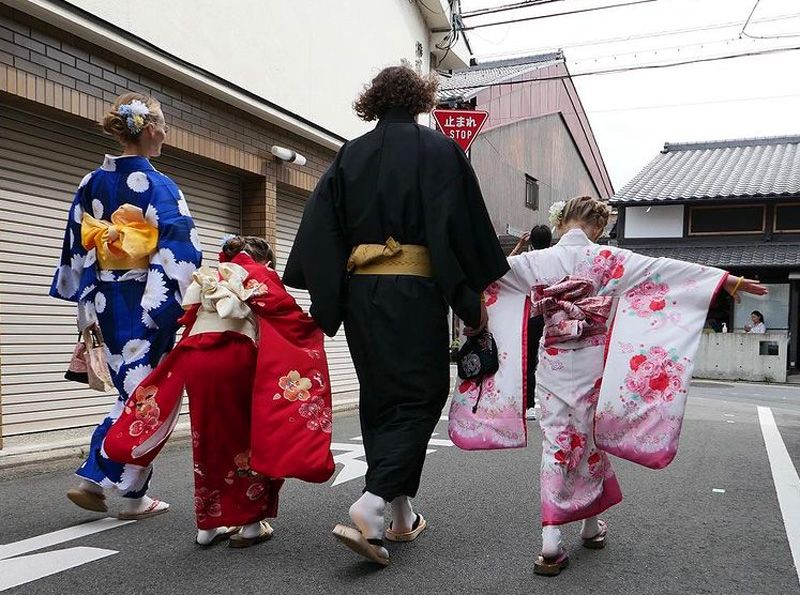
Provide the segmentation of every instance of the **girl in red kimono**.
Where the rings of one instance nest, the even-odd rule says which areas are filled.
[[[331,428],[331,399],[322,333],[286,291],[271,266],[274,257],[268,243],[261,238],[233,236],[225,242],[218,273],[204,267],[195,273],[184,300],[186,331],[176,349],[139,385],[104,442],[104,452],[113,459],[136,465],[148,465],[160,450],[177,422],[184,387],[189,398],[194,466],[197,544],[210,545],[229,538],[229,547],[247,547],[270,539],[273,530],[264,518],[277,516],[279,490],[287,476],[322,483],[332,475],[335,466],[330,451]]]

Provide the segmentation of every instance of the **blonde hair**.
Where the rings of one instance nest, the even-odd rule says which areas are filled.
[[[136,143],[142,131],[134,133],[129,127],[125,117],[118,112],[121,106],[130,104],[134,101],[139,101],[148,108],[149,114],[144,116],[145,127],[150,124],[163,122],[163,115],[160,102],[151,96],[138,93],[130,92],[117,97],[110,111],[106,113],[101,123],[103,130],[117,139],[121,144]]]
[[[608,223],[611,213],[611,209],[605,202],[595,198],[587,196],[572,197],[563,208],[560,222],[561,226],[566,226],[569,222],[573,222],[599,229],[604,229]]]

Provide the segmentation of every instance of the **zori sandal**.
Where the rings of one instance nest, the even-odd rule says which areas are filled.
[[[534,573],[539,575],[548,576],[556,576],[569,565],[569,557],[566,551],[563,548],[556,557],[546,558],[540,554],[534,565]]]
[[[336,525],[333,531],[334,536],[341,542],[353,551],[370,561],[383,566],[389,566],[389,557],[388,552],[383,545],[383,539],[368,539],[357,529],[342,525]]]
[[[390,541],[395,542],[410,542],[416,539],[427,527],[427,523],[422,515],[417,514],[410,531],[406,532],[395,532],[392,528],[391,524],[385,532],[385,538]]]
[[[608,533],[608,527],[606,522],[602,520],[598,520],[598,524],[600,529],[596,536],[589,538],[582,538],[582,546],[590,549],[602,549],[605,547]]]

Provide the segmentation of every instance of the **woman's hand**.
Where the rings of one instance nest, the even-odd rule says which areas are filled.
[[[514,248],[508,256],[514,256],[522,253],[529,240],[530,234],[529,232],[525,232],[522,236]]]
[[[768,288],[757,281],[740,277],[729,275],[724,284],[724,288],[734,299],[736,303],[740,303],[739,293],[746,293],[754,295],[764,295],[768,294]]]

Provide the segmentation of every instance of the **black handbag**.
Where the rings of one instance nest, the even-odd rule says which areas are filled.
[[[473,407],[473,413],[476,413],[482,392],[483,379],[496,373],[499,368],[499,361],[496,343],[491,333],[485,330],[477,335],[469,337],[459,351],[457,359],[457,368],[458,376],[463,380],[475,380],[479,387],[479,392]]]

